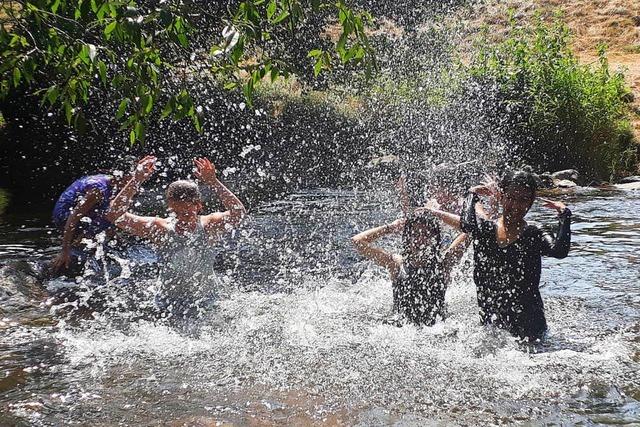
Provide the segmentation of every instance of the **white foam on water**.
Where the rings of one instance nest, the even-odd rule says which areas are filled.
[[[432,327],[420,328],[409,325],[400,328],[383,322],[391,312],[391,286],[389,280],[376,270],[368,270],[355,285],[339,279],[317,282],[311,276],[292,293],[268,294],[257,292],[237,292],[219,303],[219,307],[211,317],[200,321],[198,336],[191,336],[171,327],[140,321],[123,331],[94,323],[83,329],[62,329],[58,334],[72,365],[99,382],[109,378],[124,364],[134,371],[138,365],[161,376],[176,375],[188,386],[215,390],[221,387],[265,387],[275,390],[303,389],[321,396],[326,407],[385,408],[393,412],[409,412],[422,416],[445,415],[454,408],[471,408],[490,417],[514,415],[515,407],[536,404],[549,409],[570,403],[586,384],[619,383],[633,365],[633,350],[620,333],[609,334],[602,339],[594,339],[589,328],[581,333],[573,326],[571,314],[580,319],[583,308],[577,303],[574,308],[553,300],[548,306],[552,341],[555,333],[563,334],[568,348],[541,348],[535,353],[520,346],[506,332],[478,326],[474,287],[467,274],[451,286],[447,295],[450,318]]]

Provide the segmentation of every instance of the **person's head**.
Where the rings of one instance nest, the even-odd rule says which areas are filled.
[[[439,224],[434,218],[420,215],[408,217],[405,223],[402,236],[402,242],[403,256],[409,264],[418,266],[424,264],[429,261],[433,254],[439,252],[441,237]]]
[[[532,173],[528,171],[507,171],[501,179],[498,184],[500,191],[500,200],[503,210],[503,215],[511,217],[513,219],[522,219],[527,213],[535,200],[537,183]]]
[[[188,180],[180,180],[174,182],[169,185],[166,191],[166,199],[169,210],[175,214],[178,219],[182,218],[186,219],[198,215],[202,209],[203,205],[201,193],[196,183]]]

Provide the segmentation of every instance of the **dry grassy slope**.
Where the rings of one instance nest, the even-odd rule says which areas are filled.
[[[573,49],[584,62],[593,62],[596,58],[597,45],[603,43],[608,46],[609,63],[614,69],[620,67],[624,70],[629,84],[635,96],[633,122],[638,141],[640,141],[640,0],[487,0],[473,9],[472,27],[479,28],[486,23],[490,26],[498,39],[505,31],[510,9],[514,10],[516,19],[526,19],[539,12],[546,17],[552,17],[555,11],[561,11],[573,34]]]

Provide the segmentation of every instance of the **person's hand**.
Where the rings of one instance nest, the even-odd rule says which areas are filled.
[[[439,202],[435,198],[431,198],[425,203],[424,208],[425,210],[430,212],[434,210],[440,210],[441,206]]]
[[[495,176],[489,174],[485,174],[484,177],[483,181],[481,183],[484,188],[489,192],[489,196],[493,197],[497,196],[499,192],[499,188],[497,180]]]
[[[442,209],[440,204],[435,198],[431,198],[426,202],[424,206],[421,207],[414,210],[414,214],[420,214],[431,213],[435,211]]]
[[[146,181],[154,173],[157,157],[149,155],[139,160],[136,166],[134,173],[134,178],[137,182],[141,183]]]
[[[212,184],[217,182],[216,168],[209,159],[205,158],[197,158],[193,160],[196,167],[195,174],[196,178],[206,183]]]
[[[558,201],[554,201],[552,200],[539,197],[540,200],[544,202],[543,206],[551,209],[555,209],[560,215],[566,208],[566,205],[562,202]]]
[[[390,229],[395,233],[401,233],[404,228],[406,221],[404,218],[399,218],[389,224]]]
[[[63,250],[55,257],[51,263],[50,268],[53,273],[57,273],[65,269],[69,268],[71,261],[71,252],[68,250]]]

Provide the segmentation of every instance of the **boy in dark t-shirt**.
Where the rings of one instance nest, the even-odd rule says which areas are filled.
[[[569,253],[571,236],[570,229],[571,212],[563,203],[545,200],[545,207],[555,209],[559,215],[559,228],[555,238],[524,220],[535,199],[536,184],[531,172],[507,172],[495,189],[488,184],[471,188],[463,207],[459,225],[462,230],[472,236],[474,248],[474,276],[482,324],[493,324],[508,331],[519,338],[531,341],[541,340],[547,329],[543,303],[539,290],[542,255],[563,258]],[[479,201],[479,196],[490,196],[497,193],[503,213],[495,222],[483,219],[476,214],[476,205]],[[433,210],[436,216],[455,218],[452,214]]]

